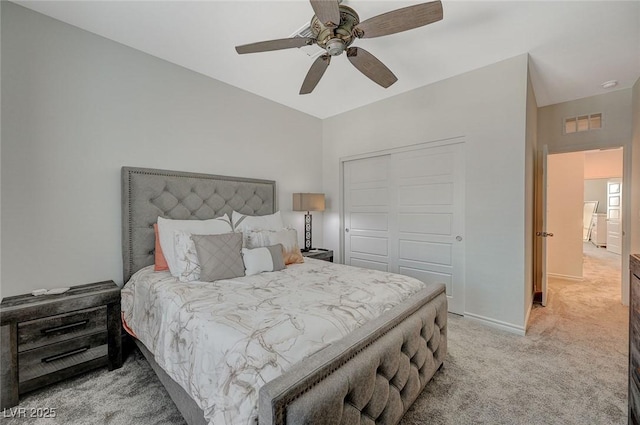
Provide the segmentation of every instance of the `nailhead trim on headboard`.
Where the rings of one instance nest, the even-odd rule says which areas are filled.
[[[158,216],[175,219],[210,219],[229,213],[233,210],[249,215],[260,215],[273,214],[276,210],[276,181],[214,175],[132,167],[122,167],[122,228],[123,270],[124,284],[138,270],[154,262],[153,254],[155,242],[152,225],[156,222]]]

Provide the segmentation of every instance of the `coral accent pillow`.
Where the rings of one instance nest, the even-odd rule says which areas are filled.
[[[154,271],[168,271],[169,269],[167,262],[164,256],[160,242],[157,223],[154,223],[153,226],[155,234],[155,248],[154,250],[155,260]]]

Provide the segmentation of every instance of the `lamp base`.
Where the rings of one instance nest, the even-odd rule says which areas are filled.
[[[304,247],[301,251],[307,252],[312,249],[312,216],[309,211],[305,215],[305,224],[304,228],[305,240]]]

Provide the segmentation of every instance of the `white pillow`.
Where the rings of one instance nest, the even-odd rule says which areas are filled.
[[[175,261],[176,265],[175,270],[175,275],[181,282],[186,282],[199,280],[201,267],[198,259],[197,250],[194,242],[191,238],[192,233],[185,232],[177,229],[174,233],[174,239]]]
[[[257,274],[263,272],[268,272],[281,270],[285,268],[282,245],[276,245],[252,249],[242,248],[242,252],[245,268],[245,274],[248,276]]]
[[[174,246],[174,232],[178,230],[194,234],[217,234],[228,233],[232,231],[231,223],[227,215],[218,218],[207,220],[175,220],[158,217],[158,232],[161,247],[171,273],[175,277],[179,277]]]
[[[245,232],[251,230],[268,230],[277,231],[282,229],[285,227],[281,218],[280,211],[270,215],[256,216],[249,216],[233,211],[231,217],[231,221],[235,232]]]
[[[255,248],[269,246],[278,244],[282,245],[284,262],[287,265],[297,263],[303,263],[304,259],[299,248],[297,240],[297,233],[295,229],[289,229],[285,228],[278,231],[266,230],[254,230],[243,233],[245,242],[247,248]]]

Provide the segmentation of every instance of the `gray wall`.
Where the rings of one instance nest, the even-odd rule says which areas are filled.
[[[524,276],[525,282],[525,290],[524,307],[527,317],[525,320],[525,325],[528,320],[528,316],[533,303],[534,289],[534,273],[535,229],[534,205],[535,197],[535,174],[537,159],[537,103],[530,76],[529,66],[527,72],[526,122],[525,157],[525,187],[524,191],[525,201],[525,245],[524,250],[525,272]]]
[[[324,191],[334,200],[339,200],[340,190],[339,172],[340,158],[355,155],[459,136],[464,136],[466,157],[465,176],[466,187],[465,208],[466,275],[465,312],[466,316],[524,333],[525,317],[525,263],[525,178],[526,173],[525,134],[528,55],[517,57],[420,88],[323,120],[323,171]],[[339,217],[340,203],[333,201],[325,213],[325,246],[339,250],[341,231]]]
[[[631,138],[631,89],[624,89],[600,95],[543,107],[539,108],[538,115],[538,138],[540,146],[547,143],[550,153],[557,153],[590,149],[594,146],[601,147],[609,146],[611,147],[629,145]],[[563,135],[563,120],[568,117],[598,112],[603,112],[603,129]]]
[[[122,283],[120,219],[120,168],[124,165],[172,169],[277,180],[280,205],[286,220],[302,231],[303,214],[291,213],[291,192],[322,192],[322,163],[308,159],[321,157],[322,125],[320,120],[13,4],[3,0],[1,21],[2,65],[2,144],[1,167],[2,297],[41,288],[67,286],[108,279]],[[322,220],[314,220],[314,242],[322,247]]]

